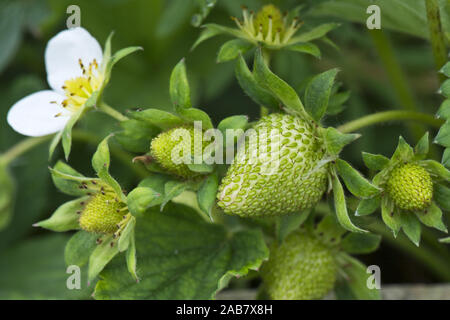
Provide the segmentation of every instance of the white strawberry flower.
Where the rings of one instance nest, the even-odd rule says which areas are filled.
[[[48,83],[51,89],[37,92],[23,98],[14,104],[8,112],[7,121],[14,130],[26,136],[42,136],[58,132],[64,128],[71,117],[75,113],[83,106],[92,94],[100,89],[105,78],[103,68],[99,68],[103,57],[103,52],[99,43],[88,31],[81,27],[78,27],[60,32],[48,42],[45,53],[45,63]]]

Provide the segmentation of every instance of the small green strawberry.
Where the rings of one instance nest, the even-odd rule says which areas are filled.
[[[321,164],[325,151],[320,140],[315,133],[315,129],[311,123],[298,117],[286,114],[270,114],[259,121],[254,127],[257,139],[250,139],[249,143],[241,144],[234,160],[220,186],[217,194],[218,204],[226,213],[231,213],[246,217],[251,216],[271,216],[284,214],[310,208],[320,200],[327,187],[327,165]]]
[[[285,27],[282,14],[279,8],[278,8],[272,4],[270,4],[262,7],[257,13],[253,21],[254,26],[255,30],[261,32],[263,38],[267,38],[269,33],[269,38],[273,38],[270,35],[274,36],[278,34],[279,37],[282,38],[285,31]]]
[[[292,233],[279,245],[272,248],[268,262],[264,264],[261,271],[265,289],[271,298],[277,300],[310,300],[323,298],[334,286],[336,279],[338,266],[334,258],[332,251],[315,237],[307,232],[297,231]]]
[[[84,231],[105,234],[112,234],[118,230],[118,226],[123,219],[123,215],[122,209],[126,206],[110,194],[104,194],[99,193],[91,197],[91,198],[85,206],[82,212],[79,220],[80,226]]]
[[[412,163],[408,163],[396,167],[392,172],[386,186],[388,193],[398,207],[404,210],[425,210],[431,203],[433,195],[433,183],[430,175],[424,168],[417,164]]]
[[[190,170],[187,163],[193,163],[194,156],[201,156],[203,151],[207,144],[207,142],[202,139],[203,131],[194,129],[194,126],[187,126],[183,127],[177,127],[163,132],[151,141],[151,154],[164,169],[171,173],[187,179],[200,175],[198,173]],[[199,141],[199,143],[195,143],[195,141]]]

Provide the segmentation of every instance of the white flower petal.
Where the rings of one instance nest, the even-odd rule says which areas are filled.
[[[100,65],[102,58],[102,48],[98,42],[88,31],[81,27],[76,27],[59,33],[48,42],[45,53],[45,62],[47,73],[47,79],[49,84],[52,89],[58,92],[63,92],[62,87],[65,81],[82,75],[82,71],[79,64],[79,59],[81,59],[86,68],[95,58]]]
[[[24,135],[31,136],[42,136],[54,133],[63,129],[70,117],[71,113],[64,109],[60,104],[65,98],[65,97],[56,92],[49,90],[44,90],[32,94],[21,99],[12,106],[7,115],[7,120],[10,126],[16,131]],[[57,104],[51,102],[56,100]],[[62,114],[57,117],[54,116],[58,114]]]

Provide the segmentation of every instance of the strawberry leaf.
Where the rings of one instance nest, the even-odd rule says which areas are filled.
[[[175,67],[172,72],[170,79],[170,95],[173,106],[178,106],[182,108],[191,108],[190,91],[189,84],[187,79],[185,62],[183,58]]]

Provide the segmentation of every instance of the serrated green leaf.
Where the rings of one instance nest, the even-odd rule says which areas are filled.
[[[436,202],[440,208],[441,207],[444,210],[450,212],[450,188],[447,187],[441,184],[434,184],[434,195],[433,197]]]
[[[337,158],[336,163],[336,167],[340,176],[341,176],[348,190],[353,194],[360,198],[371,198],[375,196],[380,193],[379,189],[373,185],[366,179],[355,169],[351,165],[345,161]]]
[[[339,222],[344,228],[352,232],[368,232],[365,230],[361,229],[353,224],[348,214],[346,200],[343,188],[336,173],[337,172],[333,172],[332,178],[332,184],[334,199],[334,203],[336,215]]]
[[[403,231],[412,242],[417,246],[419,246],[420,242],[421,232],[421,226],[419,221],[416,216],[415,216],[410,213],[402,213],[400,216]]]
[[[81,267],[87,264],[90,256],[93,251],[97,246],[97,238],[99,238],[99,235],[94,233],[90,233],[83,230],[80,230],[72,236],[65,246],[65,251],[64,253],[66,265],[76,265]]]
[[[356,216],[362,216],[369,215],[376,211],[381,205],[381,197],[382,196],[378,195],[374,197],[367,199],[362,199],[359,203],[355,213]]]
[[[290,86],[283,80],[273,73],[268,67],[264,61],[262,54],[262,50],[258,48],[255,55],[254,72],[255,80],[268,90],[288,108],[297,113],[303,116],[307,119],[309,118],[300,99],[294,89]]]
[[[59,207],[55,211],[50,218],[39,222],[33,225],[54,231],[59,232],[63,232],[71,230],[76,230],[80,229],[78,220],[83,209],[83,205],[81,204],[89,199],[89,197],[83,197],[65,203]]]
[[[332,69],[320,74],[313,77],[306,89],[305,94],[305,106],[306,110],[316,121],[320,121],[326,112],[334,81],[339,69]]]
[[[287,50],[303,53],[306,53],[311,55],[317,58],[321,58],[321,53],[319,47],[312,43],[295,43],[297,44],[291,45],[286,47]]]
[[[219,51],[217,58],[217,62],[220,63],[236,59],[240,54],[243,54],[252,48],[254,45],[251,43],[242,39],[234,39],[226,42],[222,45]]]
[[[328,24],[323,24],[316,27],[306,32],[300,34],[292,38],[292,39],[288,42],[293,44],[296,43],[303,42],[307,42],[318,39],[324,36],[329,32],[334,29],[340,26],[340,24],[336,23],[326,23]]]
[[[127,196],[127,205],[130,211],[133,215],[137,215],[145,213],[150,207],[155,206],[161,204],[162,198],[163,200],[163,195],[150,188],[146,187],[137,187],[130,192]]]
[[[94,296],[97,299],[209,299],[213,298],[217,290],[223,287],[232,276],[243,276],[251,269],[257,269],[268,256],[268,251],[260,230],[249,230],[232,233],[225,230],[223,226],[205,222],[194,210],[182,205],[169,204],[163,212],[154,211],[140,218],[137,222],[135,233],[137,252],[139,259],[139,276],[143,279],[139,284],[127,276],[128,271],[120,257],[113,260],[101,274],[101,279],[97,285]]]
[[[441,127],[435,139],[435,143],[437,143],[447,148],[449,148],[450,146],[450,122],[448,119]]]
[[[186,121],[187,122],[193,123],[195,121],[201,121],[203,130],[207,130],[213,128],[213,125],[211,120],[208,114],[202,110],[201,109],[193,108],[185,108],[178,106],[176,106],[176,111],[180,117]]]
[[[263,106],[276,110],[280,110],[280,105],[278,101],[274,98],[270,92],[258,84],[253,74],[249,69],[241,54],[236,64],[235,70],[235,74],[239,84],[246,94],[256,103]]]
[[[341,248],[345,251],[350,254],[367,254],[373,252],[377,250],[380,244],[382,239],[380,235],[372,234],[366,234],[350,233],[345,236],[341,242]]]
[[[172,72],[170,79],[170,93],[172,104],[181,108],[191,108],[190,91],[189,84],[187,79],[185,62],[183,58],[175,67]]]
[[[434,203],[432,203],[429,208],[424,211],[418,212],[416,212],[416,216],[421,222],[427,226],[438,229],[439,230],[445,232],[447,232],[447,228],[444,224],[442,220],[442,212],[440,208]]]
[[[447,120],[450,118],[450,99],[445,99],[447,100],[444,100],[439,109],[437,113],[437,117],[442,119]]]
[[[400,215],[398,212],[394,212],[394,203],[387,197],[383,197],[381,202],[381,206],[382,220],[393,232],[395,238],[400,230],[402,224],[400,219]]]
[[[179,117],[171,113],[162,110],[156,109],[148,109],[140,111],[130,112],[130,116],[135,119],[147,122],[163,130],[166,130],[175,127],[183,125],[184,121]]]
[[[337,282],[335,288],[335,292],[337,299],[342,300],[381,300],[380,290],[376,289],[371,289],[367,286],[370,275],[367,271],[367,267],[359,261],[352,257],[346,254],[341,254],[340,257],[344,260],[343,263],[342,270],[345,275],[344,277],[340,277]]]
[[[362,152],[362,156],[364,163],[369,169],[377,171],[383,170],[389,163],[389,159],[386,157],[382,155],[368,153],[366,152]]]
[[[329,127],[325,129],[324,137],[327,150],[330,154],[337,155],[341,152],[344,147],[359,138],[362,135],[356,134],[344,134],[340,132],[336,129],[332,127]]]
[[[205,179],[197,193],[197,198],[198,204],[201,210],[209,216],[212,221],[211,212],[216,200],[217,190],[218,190],[219,182],[217,174],[212,174]]]

